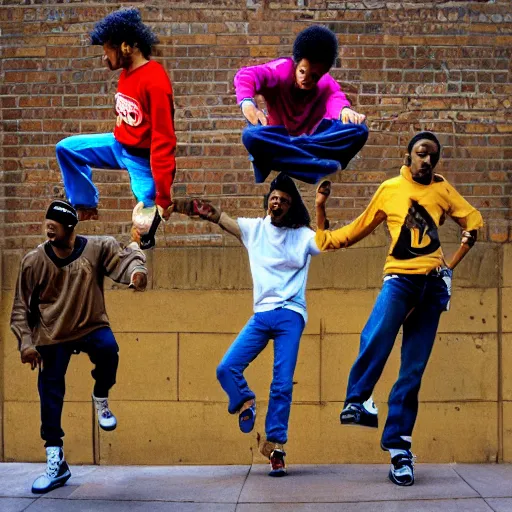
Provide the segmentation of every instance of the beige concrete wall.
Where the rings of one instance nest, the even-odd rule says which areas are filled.
[[[112,407],[118,417],[119,429],[110,433],[96,431],[90,399],[92,366],[85,355],[74,356],[68,372],[66,402],[64,412],[65,445],[68,459],[74,463],[129,464],[219,464],[264,462],[257,452],[256,434],[264,432],[264,419],[272,370],[272,350],[271,343],[247,371],[247,377],[258,397],[258,415],[255,433],[245,436],[238,431],[236,417],[228,415],[226,397],[217,382],[214,368],[252,312],[250,273],[245,252],[240,247],[210,248],[155,249],[150,258],[151,282],[149,291],[139,295],[112,285],[107,292],[108,311],[121,349],[118,383],[111,394]],[[512,246],[480,243],[456,271],[452,310],[442,318],[433,354],[424,378],[419,415],[414,435],[414,450],[422,462],[483,462],[501,459],[512,462],[512,355]],[[348,374],[358,349],[359,337],[379,288],[385,250],[379,232],[358,248],[322,255],[312,262],[307,299],[310,319],[302,341],[295,381],[288,447],[289,463],[382,462],[388,460],[378,446],[386,414],[388,393],[398,373],[400,348],[397,344],[374,394],[380,413],[381,426],[378,431],[341,427],[339,420]],[[44,457],[39,436],[39,405],[36,385],[37,373],[20,364],[16,344],[8,326],[14,283],[21,253],[5,251],[2,258],[3,288],[1,317],[2,362],[0,366],[3,419],[3,461],[39,461]],[[456,247],[446,244],[447,254]]]

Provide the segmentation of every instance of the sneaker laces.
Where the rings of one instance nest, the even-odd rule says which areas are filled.
[[[53,479],[57,477],[60,467],[61,461],[60,452],[60,448],[49,450],[47,457],[47,466],[46,473],[49,478]]]
[[[100,416],[107,419],[112,417],[113,415],[109,408],[108,403],[108,399],[104,398],[106,399],[95,399],[95,401],[96,407]]]

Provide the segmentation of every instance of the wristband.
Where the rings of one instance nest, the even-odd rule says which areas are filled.
[[[253,98],[244,98],[244,99],[240,101],[239,105],[242,110],[244,102],[250,102],[253,106],[257,108],[256,102],[255,102]]]

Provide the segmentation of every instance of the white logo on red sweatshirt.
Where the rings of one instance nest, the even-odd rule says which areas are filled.
[[[143,113],[140,104],[137,100],[118,92],[115,96],[116,105],[115,106],[116,113],[118,114],[117,121],[118,127],[123,121],[130,126],[137,126],[141,124],[143,120]]]

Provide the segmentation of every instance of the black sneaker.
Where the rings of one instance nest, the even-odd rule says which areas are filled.
[[[344,425],[356,425],[373,428],[378,428],[378,411],[372,399],[371,398],[362,404],[350,403],[343,409],[340,415],[340,422]]]
[[[396,455],[391,459],[391,467],[389,473],[389,479],[395,484],[401,486],[410,486],[414,484],[414,455],[408,450],[407,452]]]
[[[271,470],[268,475],[274,477],[279,477],[286,476],[287,472],[284,458],[286,454],[283,450],[278,449],[274,449],[270,455],[270,462]]]

